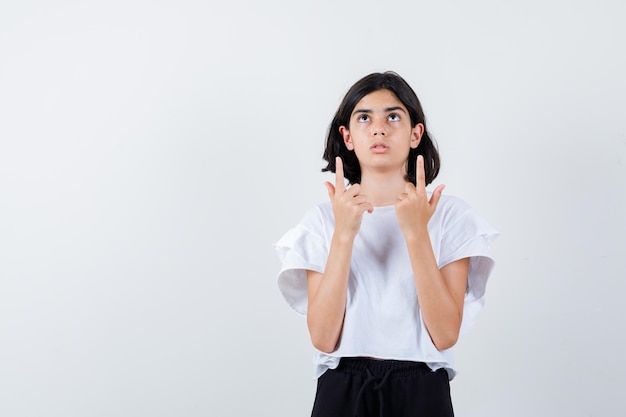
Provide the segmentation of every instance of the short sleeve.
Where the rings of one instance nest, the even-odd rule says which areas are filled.
[[[277,280],[278,287],[288,304],[299,314],[306,315],[308,303],[308,292],[306,271],[310,270],[323,273],[328,255],[328,244],[323,237],[324,224],[320,209],[317,207],[310,210],[304,217],[299,224],[285,233],[274,245],[282,265]]]
[[[439,265],[440,267],[463,258],[470,258],[467,288],[464,301],[463,319],[460,332],[461,335],[466,334],[470,329],[478,312],[485,306],[485,294],[487,282],[495,263],[491,253],[491,244],[497,237],[499,233],[465,203],[457,199],[453,199],[454,207],[449,207],[448,212],[444,221],[441,241]]]

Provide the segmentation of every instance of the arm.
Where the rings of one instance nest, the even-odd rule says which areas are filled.
[[[308,303],[307,322],[312,342],[315,348],[323,352],[329,353],[335,350],[341,333],[346,306],[347,288],[352,249],[352,241],[339,239],[334,234],[331,244],[329,255],[324,274],[313,271],[307,271],[308,285]]]
[[[407,245],[420,306],[424,322],[432,340],[438,350],[448,349],[456,344],[459,335],[463,312],[464,297],[467,283],[467,276],[469,265],[469,258],[457,260],[439,269],[436,263],[427,231],[414,238],[407,238]]]
[[[373,211],[373,205],[368,202],[365,195],[359,194],[360,187],[357,183],[348,189],[345,189],[342,163],[341,159],[337,157],[335,186],[326,182],[333,209],[335,220],[335,226],[324,274],[307,270],[308,288],[308,301],[307,322],[312,342],[315,348],[324,352],[329,353],[335,350],[341,333],[346,305],[348,279],[354,239],[358,232],[364,211]]]
[[[425,325],[436,348],[442,350],[452,347],[458,339],[462,319],[464,296],[467,283],[467,276],[469,265],[469,259],[465,258],[451,263],[439,270],[432,248],[427,228],[427,224],[435,210],[444,186],[437,187],[429,201],[424,187],[415,187],[412,183],[407,183],[405,191],[396,202],[396,213],[400,227],[405,237],[415,283],[418,299]],[[419,156],[417,162],[416,167],[417,184],[424,184],[424,176],[423,157]]]

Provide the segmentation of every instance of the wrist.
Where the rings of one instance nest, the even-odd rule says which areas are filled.
[[[355,237],[353,233],[335,231],[332,237],[332,241],[338,244],[345,245],[352,245]]]
[[[418,242],[426,240],[430,240],[430,236],[426,227],[415,227],[410,230],[403,231],[404,236],[407,243],[411,243]]]

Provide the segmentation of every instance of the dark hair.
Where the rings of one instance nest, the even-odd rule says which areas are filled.
[[[330,125],[323,157],[329,164],[321,170],[324,172],[328,171],[335,172],[335,159],[338,155],[342,158],[344,173],[350,184],[359,183],[361,179],[361,172],[360,165],[355,153],[347,149],[342,136],[339,130],[340,126],[349,127],[350,118],[355,106],[364,96],[379,90],[389,90],[402,102],[409,112],[412,128],[421,122],[424,126],[424,131],[417,149],[410,149],[407,162],[407,173],[406,180],[416,184],[416,157],[421,154],[424,158],[425,176],[426,185],[430,184],[438,175],[440,167],[440,159],[437,148],[428,131],[423,110],[419,100],[414,91],[404,79],[394,72],[389,71],[382,73],[373,73],[364,77],[355,83],[346,94],[337,111]]]

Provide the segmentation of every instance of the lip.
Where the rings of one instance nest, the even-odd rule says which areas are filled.
[[[388,145],[383,142],[375,142],[370,148],[371,151],[375,153],[384,153],[389,149]]]

